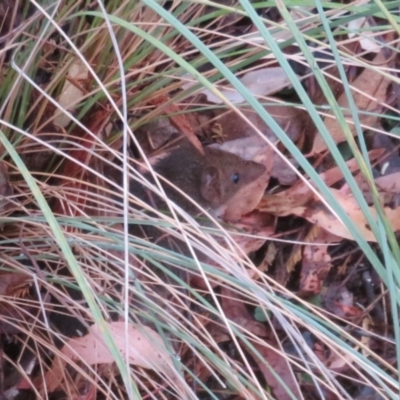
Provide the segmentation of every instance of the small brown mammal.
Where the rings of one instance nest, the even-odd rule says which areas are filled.
[[[241,158],[230,153],[212,148],[205,148],[204,155],[189,143],[185,142],[157,162],[153,167],[156,172],[170,182],[207,211],[216,216],[228,201],[232,199],[234,195],[261,176],[265,171],[265,166],[251,161],[246,161]],[[171,274],[179,279],[189,282],[195,271],[187,269],[175,261],[168,261],[164,262],[163,258],[157,259],[160,253],[156,251],[154,255],[156,260],[153,264],[148,257],[146,264],[145,271],[142,276],[138,275],[141,281],[147,282],[144,288],[148,300],[167,312],[175,313],[177,308],[171,305],[172,297],[169,288],[177,284],[177,280]],[[191,253],[185,242],[165,233],[161,228],[147,224],[138,222],[130,225],[130,233],[139,238],[148,240],[164,248],[189,257]],[[157,209],[167,209],[165,201],[133,179],[130,184],[130,193]],[[199,214],[199,209],[196,205],[166,182],[160,179],[167,196],[171,200],[192,216]],[[137,299],[135,305],[144,324],[154,327],[149,320],[149,306]],[[209,258],[201,252],[196,250],[196,255],[201,262],[210,263]],[[155,317],[158,321],[163,321],[165,316],[160,311]],[[153,181],[151,174],[146,172],[145,177],[151,182]],[[154,280],[147,278],[151,275],[159,277]]]
[[[178,188],[197,203],[212,214],[217,215],[220,208],[224,206],[237,192],[260,177],[265,171],[265,166],[252,161],[247,161],[233,154],[213,148],[205,148],[205,155],[201,154],[198,150],[189,143],[185,142],[155,164],[154,170]],[[168,197],[187,212],[193,215],[198,214],[198,208],[189,200],[168,184],[161,182]],[[159,207],[159,201],[151,202],[146,197],[144,188],[136,182],[132,181],[130,187],[130,192],[145,201]]]

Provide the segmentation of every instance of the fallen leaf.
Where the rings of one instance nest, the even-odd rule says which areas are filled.
[[[366,67],[356,80],[351,84],[352,94],[356,107],[360,112],[359,117],[361,125],[368,127],[374,126],[378,118],[382,105],[385,102],[388,85],[392,82],[390,80],[377,73],[375,69]],[[335,143],[339,143],[345,140],[342,129],[336,118],[331,115],[325,118],[324,122],[331,136]],[[327,146],[321,135],[319,133],[315,138],[312,151],[313,154],[318,154],[326,150]],[[342,109],[350,111],[344,111],[345,117],[351,119],[351,115],[347,97],[345,92],[338,98],[338,104]],[[388,63],[382,50],[373,60],[373,64],[382,66]],[[349,127],[353,135],[357,132],[354,123],[350,123]]]
[[[76,361],[81,360],[87,364],[90,365],[114,362],[114,358],[105,344],[101,334],[100,328],[96,325],[92,325],[88,334],[83,337],[70,339],[60,351],[65,357],[58,357],[53,363],[52,367],[45,375],[46,388],[50,392],[54,391],[61,383],[63,379],[66,361]],[[160,336],[150,328],[143,326],[139,329],[129,324],[128,328],[129,342],[128,357],[129,363],[144,368],[152,369],[162,374],[171,380],[175,380],[174,366],[171,358]],[[108,324],[108,328],[122,357],[127,358],[125,353],[126,347],[125,322],[113,322]]]
[[[326,278],[331,266],[331,258],[328,252],[329,244],[340,241],[338,237],[329,233],[315,226],[311,229],[317,233],[310,238],[308,234],[306,240],[312,244],[304,246],[302,261],[300,284],[299,290],[301,294],[314,295],[318,295],[321,291],[324,279]],[[328,243],[325,245],[321,243]],[[314,243],[320,243],[317,245]]]
[[[235,222],[234,227],[240,232],[230,231],[230,235],[235,242],[246,255],[258,250],[265,242],[267,238],[272,236],[275,231],[275,226],[276,218],[275,218],[269,214],[264,213],[260,213],[257,211],[252,211],[254,212],[241,217],[239,221]],[[245,235],[242,233],[249,233],[249,235]]]
[[[332,352],[330,356],[324,363],[332,372],[340,373],[342,374],[349,371],[351,366],[354,362],[354,356],[352,356],[350,352],[346,351],[342,351],[339,349],[334,352]]]
[[[374,179],[375,183],[378,187],[379,193],[385,192],[389,193],[394,194],[400,193],[400,172],[396,172],[391,174],[383,176],[378,177]],[[346,194],[350,194],[351,192],[347,184],[341,188],[341,192]]]
[[[237,257],[243,258],[243,255],[248,255],[252,252],[257,251],[274,232],[275,228],[275,218],[270,215],[254,212],[243,217],[239,221],[235,221],[232,227],[229,231],[230,236],[239,248],[240,249],[234,248]],[[204,281],[203,277],[192,274],[190,281],[191,286],[208,291],[208,286]],[[251,268],[246,270],[250,278],[255,278],[259,276],[260,269]],[[221,246],[226,247],[226,240],[216,237],[217,242],[219,242]],[[209,283],[213,288],[221,282],[210,279]],[[210,259],[207,261],[216,268],[221,268],[217,263]],[[244,232],[249,232],[249,235],[245,235]],[[239,230],[238,232],[234,231],[233,228]]]
[[[356,36],[356,34],[359,35],[359,39],[360,47],[365,50],[371,52],[378,53],[381,49],[382,45],[376,39],[376,37],[372,31],[367,31],[365,28],[371,27],[366,17],[361,17],[363,18],[358,18],[353,20],[349,22],[348,26],[349,32],[348,37],[352,38]]]
[[[165,144],[178,138],[183,136],[172,124],[170,120],[167,116],[161,116],[159,117],[155,117],[146,122],[135,130],[135,136],[139,143],[142,149],[146,155],[151,155],[154,151],[162,148]]]
[[[257,208],[260,211],[273,214],[279,216],[291,215],[294,208],[303,206],[310,202],[313,199],[314,195],[309,186],[301,180],[300,180],[291,187],[283,191],[276,194],[270,194],[264,195]],[[339,167],[335,167],[320,174],[320,178],[329,186],[333,185],[343,178],[343,175]],[[359,169],[358,165],[355,159],[351,159],[346,163],[351,172],[353,172]],[[369,153],[370,161],[374,160],[382,154],[382,150],[373,150]]]
[[[244,329],[258,336],[263,337],[267,337],[267,331],[265,325],[260,323],[255,320],[246,307],[242,299],[238,299],[237,293],[230,289],[222,286],[221,291],[221,302],[225,315],[228,319]]]
[[[345,226],[321,203],[319,199],[315,198],[314,201],[305,206],[296,207],[291,210],[292,214],[305,218],[312,223],[316,224],[322,228],[333,234],[351,240],[355,240]],[[332,193],[341,206],[346,212],[356,226],[367,241],[376,242],[376,239],[367,222],[358,204],[352,195],[347,195],[342,193],[338,190],[331,189]],[[393,209],[385,207],[384,211],[389,222],[393,230],[396,231],[400,229],[400,207]],[[374,208],[370,207],[370,213],[375,216],[376,212]]]
[[[31,280],[30,276],[24,274],[13,272],[15,273],[0,273],[0,334],[11,334],[20,333],[22,323],[26,327],[26,322],[32,320],[37,314],[37,308],[28,300],[24,301],[24,298],[29,291],[29,285]]]
[[[298,166],[296,160],[286,158],[284,159],[275,154],[274,153],[273,167],[271,172],[271,176],[278,180],[279,184],[285,186],[290,186],[294,184],[299,178],[295,170],[297,170]]]
[[[242,107],[240,111],[246,119],[233,110],[214,110],[215,122],[221,126],[222,135],[225,142],[252,136],[258,137],[259,135],[256,128],[266,137],[272,141],[277,141],[276,134],[253,109]],[[298,141],[306,131],[307,121],[308,117],[307,113],[303,110],[278,104],[265,106],[264,108],[269,113],[285,132],[290,139],[294,142]],[[246,121],[248,120],[251,124]]]
[[[313,197],[313,193],[307,185],[303,181],[299,181],[288,189],[276,194],[265,194],[257,207],[259,211],[272,214],[278,216],[284,216],[292,214],[293,208],[302,206],[308,203]]]
[[[362,315],[362,310],[358,307],[354,305],[354,298],[353,294],[346,287],[346,286],[340,283],[331,283],[328,287],[324,297],[324,303],[326,310],[337,316],[341,318],[348,319],[354,319],[354,317],[358,317]]]
[[[267,96],[275,93],[288,86],[290,82],[284,69],[280,67],[272,67],[268,68],[263,68],[253,71],[248,72],[239,79],[254,96]],[[234,89],[220,89],[222,96],[232,103],[237,104],[245,102],[245,100],[241,94]],[[204,89],[199,92],[204,94],[210,103],[219,104],[223,104],[224,102],[221,98],[208,89]],[[186,90],[197,84],[197,81],[191,80],[182,85],[182,89]],[[190,79],[189,75],[187,75],[182,78]]]
[[[69,68],[67,76],[62,91],[58,100],[58,104],[64,109],[68,111],[72,111],[71,107],[76,107],[79,101],[83,96],[85,92],[80,82],[87,80],[89,76],[89,72],[86,65],[79,59],[76,59]],[[66,127],[70,121],[70,117],[62,111],[61,112],[58,108],[55,113],[57,115],[54,120],[54,124],[61,127]]]
[[[265,346],[254,342],[253,345],[260,354],[263,359],[261,360],[255,355],[254,358],[268,384],[271,388],[273,392],[272,398],[282,400],[292,400],[293,398],[300,399],[302,398],[299,387],[287,358],[279,352],[280,344],[274,340],[270,339],[265,341]],[[295,397],[289,395],[285,389],[275,376],[277,375],[282,380]]]

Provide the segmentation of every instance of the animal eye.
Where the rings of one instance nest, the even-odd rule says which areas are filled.
[[[239,175],[238,173],[234,173],[231,178],[233,183],[237,184],[239,181]]]

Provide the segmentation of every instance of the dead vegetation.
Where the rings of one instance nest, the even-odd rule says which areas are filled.
[[[399,393],[397,360],[400,338],[398,318],[400,255],[396,231],[400,230],[399,182],[398,13],[395,3],[336,3],[294,6],[289,2],[257,4],[227,0],[217,4],[141,1],[20,1],[0,3],[1,38],[0,135],[3,159],[0,165],[1,250],[0,301],[0,399],[122,399],[126,398],[183,399],[398,399]],[[184,154],[188,140],[197,149]],[[164,182],[167,177],[176,189]]]

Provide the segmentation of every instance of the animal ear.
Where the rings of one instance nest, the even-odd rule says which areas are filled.
[[[221,196],[221,191],[222,187],[221,185],[219,173],[217,168],[213,166],[209,166],[204,168],[202,172],[201,179],[201,193],[204,199],[208,201],[212,204],[218,204],[220,200]]]

